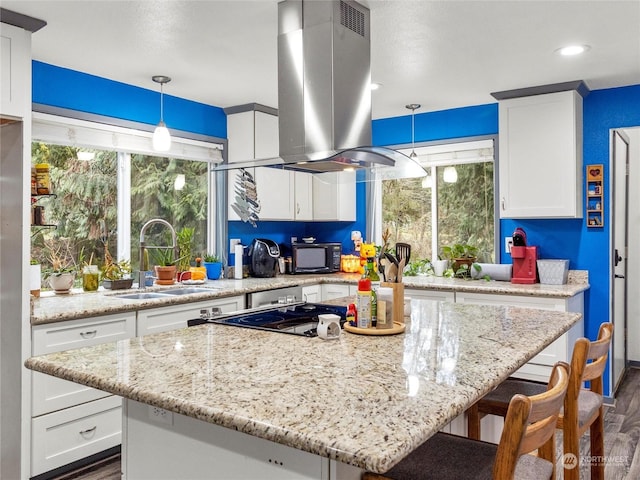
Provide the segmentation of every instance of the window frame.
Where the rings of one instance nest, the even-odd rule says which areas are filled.
[[[452,146],[465,143],[489,140],[493,142],[493,152],[494,174],[493,178],[494,198],[494,247],[496,263],[500,263],[502,253],[500,249],[500,242],[499,192],[499,161],[498,134],[467,137],[463,137],[448,139],[392,145],[387,147],[398,151],[417,149],[421,147]],[[367,238],[382,240],[382,190],[381,179],[373,177],[367,185],[367,210],[367,218],[371,219],[367,225]],[[432,252],[438,252],[438,224],[437,219],[432,224]],[[432,188],[431,209],[437,216],[437,188]],[[436,168],[446,166],[438,163],[430,167],[432,177],[435,181]]]
[[[151,142],[153,126],[139,123],[59,108],[35,105],[32,114],[32,129],[31,142],[40,142],[74,147],[113,151],[117,153],[118,169],[117,189],[118,219],[117,258],[130,259],[131,252],[130,229],[130,191],[131,153],[159,156],[152,148]],[[216,226],[220,226],[217,196],[220,183],[219,176],[211,169],[225,160],[228,140],[171,129],[172,137],[172,145],[170,151],[162,153],[164,157],[192,161],[200,161],[210,164],[208,176],[207,223],[207,251],[215,252],[217,245],[223,247],[225,243],[226,227],[222,233]],[[129,196],[122,194],[128,189]]]

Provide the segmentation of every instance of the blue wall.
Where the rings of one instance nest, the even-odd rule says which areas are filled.
[[[364,237],[366,230],[366,210],[359,207],[356,211],[356,222],[276,222],[264,221],[258,222],[255,228],[250,224],[239,221],[229,221],[228,226],[229,238],[240,238],[243,245],[249,245],[253,239],[262,237],[271,239],[279,243],[289,244],[292,236],[297,237],[299,242],[304,237],[313,237],[322,242],[341,242],[343,254],[353,253],[353,243],[351,239],[351,230],[360,230]],[[356,183],[356,205],[361,206],[366,204],[366,185],[363,181]],[[364,172],[357,172],[357,180],[363,180]],[[234,255],[229,251],[229,263],[233,265]]]
[[[41,104],[148,124],[154,126],[158,123],[160,114],[160,98],[159,87],[149,79],[149,90],[36,61],[32,61],[33,102]],[[171,89],[169,84],[165,87],[164,104],[164,119],[169,129],[173,129],[226,139],[227,135],[226,118],[223,109],[171,96],[165,93]]]

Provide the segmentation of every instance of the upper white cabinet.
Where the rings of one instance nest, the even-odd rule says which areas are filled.
[[[25,117],[25,110],[30,111],[31,106],[30,102],[31,94],[30,88],[31,82],[31,32],[5,23],[0,23],[0,114],[20,118]]]
[[[256,159],[274,158],[278,156],[278,117],[270,114],[255,110],[251,110],[228,115],[228,147],[230,163],[244,162]],[[266,167],[248,168],[255,181],[258,201],[260,205],[260,210],[258,214],[260,220],[294,220],[294,175],[292,171]],[[229,220],[240,220],[239,216],[231,206],[237,201],[235,183],[240,170],[229,170],[229,203],[228,216]]]
[[[331,221],[356,221],[356,195],[355,172],[329,172],[327,173],[314,174],[313,179],[313,214],[314,220]]]
[[[499,104],[499,184],[500,188],[499,205],[501,218],[579,218],[583,217],[582,200],[582,122],[583,116],[582,97],[576,90],[502,100]]]
[[[296,171],[294,174],[294,219],[298,221],[309,221],[313,220],[313,176],[309,173]]]

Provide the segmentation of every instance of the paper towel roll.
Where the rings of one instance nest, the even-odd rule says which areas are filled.
[[[480,271],[476,270],[472,265],[471,272],[471,277],[477,279],[487,275],[493,280],[506,281],[510,281],[512,274],[512,264],[498,264],[476,263],[473,264],[480,266]]]
[[[240,244],[236,244],[234,250],[235,257],[234,268],[234,279],[243,279],[243,255],[244,247]]]

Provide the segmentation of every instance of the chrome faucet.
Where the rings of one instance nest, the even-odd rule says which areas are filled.
[[[177,239],[175,230],[170,223],[163,219],[158,218],[156,219],[152,219],[146,222],[142,227],[140,232],[139,247],[140,262],[139,265],[139,276],[138,281],[139,288],[145,288],[145,270],[143,270],[144,260],[144,253],[146,249],[174,248],[176,259],[178,255],[177,248]],[[166,246],[147,246],[145,243],[145,232],[152,224],[161,224],[170,229],[172,237],[172,244],[170,247]]]

